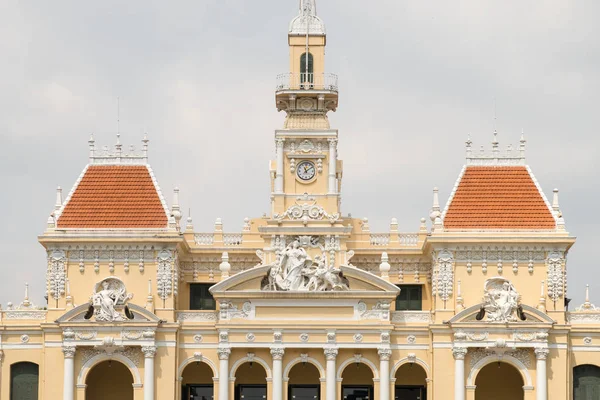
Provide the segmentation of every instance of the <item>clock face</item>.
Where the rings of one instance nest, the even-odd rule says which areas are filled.
[[[306,181],[313,179],[316,173],[315,165],[312,162],[308,161],[303,161],[297,165],[297,175],[301,180]]]

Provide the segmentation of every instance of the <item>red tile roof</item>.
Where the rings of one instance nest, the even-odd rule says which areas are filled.
[[[57,221],[57,228],[97,228],[101,229],[116,228],[166,228],[168,224],[168,218],[159,193],[153,182],[150,171],[146,166],[106,165],[90,165],[68,201]]]
[[[542,194],[536,185],[527,167],[523,166],[498,167],[490,166],[467,166],[448,207],[443,220],[445,229],[467,230],[474,229],[538,230],[555,229],[556,222]]]

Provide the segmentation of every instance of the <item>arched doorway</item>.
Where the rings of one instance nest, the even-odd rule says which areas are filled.
[[[573,369],[573,400],[591,400],[600,399],[600,367],[590,364],[577,366]]]
[[[235,374],[235,400],[263,400],[267,399],[267,386],[266,382],[267,374],[263,366],[255,362],[250,361],[241,365],[237,370]]]
[[[342,400],[371,400],[374,398],[373,391],[373,373],[370,367],[363,363],[352,363],[345,367],[341,376],[342,380]]]
[[[475,383],[476,387],[475,392],[475,400],[524,400],[524,392],[523,388],[524,384],[521,374],[516,368],[509,364],[504,362],[498,362],[496,363],[491,363],[482,368],[478,374]]]
[[[209,365],[200,361],[195,361],[187,365],[183,371],[182,376],[182,390],[181,388],[182,399],[189,400],[212,400],[214,396],[213,371]]]
[[[288,384],[288,400],[320,400],[320,376],[319,371],[316,366],[308,362],[301,362],[292,367],[288,375],[289,379]]]
[[[37,364],[29,362],[21,362],[10,365],[10,400],[38,400],[39,373],[39,367]]]
[[[420,365],[413,362],[404,364],[397,369],[395,376],[396,380],[395,385],[395,400],[424,400],[428,397],[426,393],[427,385],[426,381],[427,377],[426,372],[421,365]]]
[[[101,400],[105,399],[118,400],[133,400],[133,377],[127,366],[118,361],[112,360],[106,360],[95,365],[88,374],[86,380],[86,400]]]

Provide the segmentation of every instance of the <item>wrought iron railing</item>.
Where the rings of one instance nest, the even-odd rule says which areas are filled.
[[[338,75],[327,73],[316,74],[318,73],[286,73],[277,75],[276,91],[293,90],[323,90],[327,91],[338,92]]]

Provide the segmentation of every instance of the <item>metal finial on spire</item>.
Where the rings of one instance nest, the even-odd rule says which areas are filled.
[[[305,15],[316,16],[316,0],[300,0],[300,5],[299,3],[300,10],[300,14]]]
[[[149,141],[148,136],[146,131],[144,134],[144,136],[142,142],[143,143],[142,150],[142,156],[144,160],[145,163],[147,163],[148,159],[148,143]]]
[[[469,133],[467,138],[466,145],[466,151],[468,159],[472,154],[472,147],[471,134]]]

